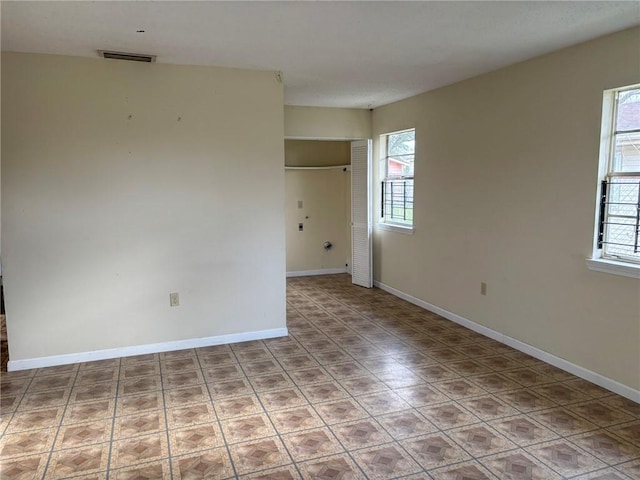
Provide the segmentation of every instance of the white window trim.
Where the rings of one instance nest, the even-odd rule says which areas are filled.
[[[413,235],[415,228],[415,217],[412,221],[411,225],[395,223],[390,221],[385,221],[384,216],[378,215],[379,220],[377,226],[379,230],[389,231],[399,233],[410,235]],[[380,158],[380,168],[382,171],[381,177],[383,182],[387,180],[387,171],[388,167],[387,160],[387,156],[386,137],[391,135],[413,130],[415,135],[416,128],[414,127],[404,129],[381,134],[379,144],[382,154]],[[411,177],[414,181],[414,190],[415,188],[415,171],[413,177]],[[382,137],[386,138],[382,142]],[[414,148],[414,157],[415,155],[415,146]],[[415,197],[414,199],[414,208],[415,206]]]
[[[587,258],[586,261],[589,270],[606,273],[633,278],[640,279],[640,265],[626,262],[620,262],[604,258]]]
[[[589,270],[599,272],[639,279],[640,279],[640,264],[633,263],[632,261],[620,261],[607,257],[603,257],[603,250],[598,248],[599,212],[601,192],[601,182],[607,177],[609,169],[610,157],[612,147],[612,132],[614,121],[616,92],[639,87],[636,85],[623,88],[619,88],[607,90],[603,94],[603,104],[601,130],[597,195],[595,201],[595,216],[593,238],[593,248],[592,257],[586,259],[586,264]]]
[[[413,235],[415,230],[415,226],[401,225],[389,223],[379,222],[377,225],[378,229],[388,231],[400,233],[409,235]]]

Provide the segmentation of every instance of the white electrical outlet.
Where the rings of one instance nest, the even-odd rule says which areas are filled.
[[[173,307],[178,306],[180,305],[179,300],[179,293],[175,292],[174,293],[170,293],[170,306]]]

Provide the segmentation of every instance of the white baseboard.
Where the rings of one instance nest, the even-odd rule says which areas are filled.
[[[640,404],[640,391],[556,356],[550,353],[482,325],[412,296],[378,281],[374,281],[374,286],[416,305],[481,334],[541,360],[554,366],[627,398]]]
[[[286,275],[288,277],[313,276],[318,275],[339,274],[343,273],[347,273],[347,269],[343,267],[339,268],[327,269],[312,270],[304,271],[295,271],[287,272]]]
[[[9,361],[7,367],[7,371],[16,371],[85,362],[147,354],[233,343],[287,336],[288,332],[287,327],[274,329],[240,333],[159,343],[109,349],[51,356],[28,359]]]

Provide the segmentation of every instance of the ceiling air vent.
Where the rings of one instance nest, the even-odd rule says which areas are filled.
[[[98,50],[99,55],[104,58],[111,59],[115,59],[149,63],[153,63],[157,60],[155,55],[150,55],[134,53]]]

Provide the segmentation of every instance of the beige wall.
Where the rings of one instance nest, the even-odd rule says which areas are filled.
[[[11,361],[38,357],[279,328],[285,327],[284,172],[282,86],[271,72],[136,63],[44,55],[2,53],[2,186],[3,254]],[[169,308],[169,292],[180,292],[180,307]]]
[[[350,170],[339,169],[287,170],[285,175],[286,191],[286,210],[287,272],[295,272],[345,268],[345,264],[351,263],[350,206]],[[285,165],[297,167],[319,167],[350,164],[350,141],[285,140]],[[329,240],[333,246],[330,250],[325,250],[322,245]],[[302,233],[297,229],[300,222],[304,225]],[[302,209],[298,205],[298,201],[302,201]]]
[[[636,389],[640,389],[640,281],[588,270],[584,262],[592,251],[599,149],[602,90],[640,82],[640,30],[636,29],[605,37],[374,110],[373,131],[375,141],[381,133],[416,127],[416,189],[415,234],[411,236],[375,229],[374,277],[385,284]],[[480,296],[480,282],[488,282],[488,296]]]
[[[350,200],[347,194],[350,190],[350,172],[339,169],[329,170],[286,170],[286,240],[287,244],[286,263],[287,272],[346,268],[345,264],[350,262]],[[333,246],[330,250],[325,250],[323,244],[329,240]],[[298,223],[303,223],[304,228],[303,232],[298,232]],[[298,201],[302,201],[303,208],[298,208]]]
[[[350,165],[350,141],[326,141],[304,140],[285,140],[285,165],[298,167],[323,166]]]
[[[366,109],[334,108],[294,106],[284,106],[284,122],[285,136],[289,138],[310,139],[360,139],[371,138],[371,111]]]

